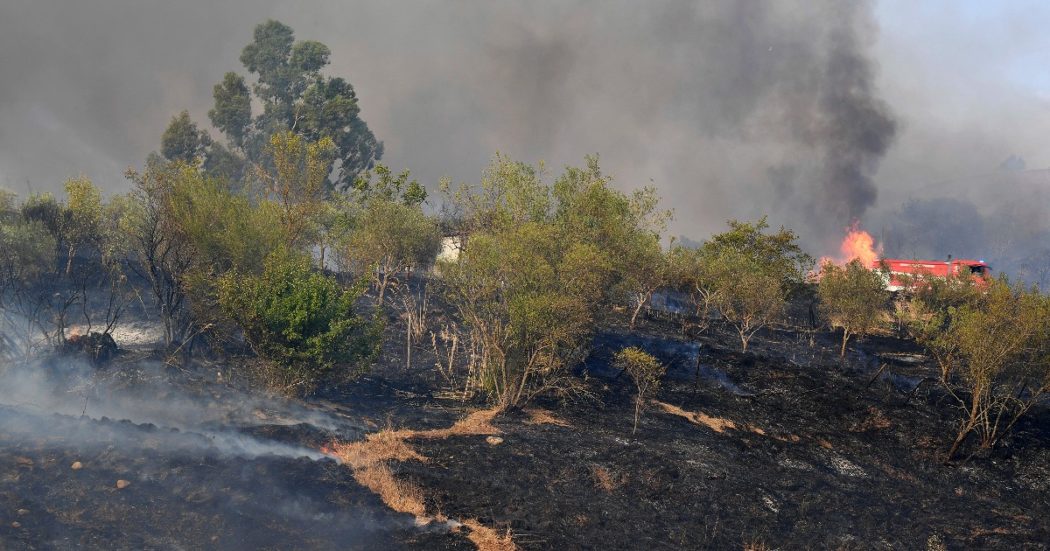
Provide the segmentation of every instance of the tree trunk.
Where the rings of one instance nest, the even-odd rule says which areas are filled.
[[[979,405],[978,398],[974,395],[968,420],[962,425],[956,438],[946,456],[945,463],[948,463],[952,460],[966,438],[973,429],[976,424]]]
[[[638,425],[642,403],[642,399],[640,393],[636,400],[634,420],[634,424],[632,434],[636,433]]]
[[[849,332],[845,327],[843,330],[843,337],[840,350],[840,358],[844,358],[847,344],[849,337]]]
[[[640,312],[646,301],[644,300],[639,300],[636,306],[630,319],[629,326],[629,330],[634,330],[636,325],[636,319]]]
[[[69,245],[67,255],[67,261],[65,271],[65,275],[68,277],[71,273],[72,266],[75,253],[75,245]]]

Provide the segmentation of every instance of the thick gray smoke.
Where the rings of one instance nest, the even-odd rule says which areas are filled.
[[[109,189],[120,189],[122,168],[143,161],[171,116],[187,107],[199,123],[206,123],[212,85],[228,70],[242,70],[237,59],[255,24],[272,16],[290,24],[301,38],[321,40],[333,48],[331,73],[346,77],[357,87],[365,118],[387,146],[387,163],[412,169],[428,184],[447,174],[456,180],[475,180],[495,150],[532,162],[544,160],[555,170],[598,151],[606,168],[626,190],[653,182],[679,213],[675,231],[700,236],[721,227],[726,218],[773,214],[774,220],[822,235],[827,226],[837,229],[864,213],[876,198],[873,175],[894,134],[893,117],[878,97],[868,51],[875,37],[871,5],[866,2],[749,0],[698,3],[690,1],[397,2],[316,0],[288,5],[255,1],[166,3],[158,0],[86,0],[74,3],[44,0],[6,3],[0,9],[0,51],[4,52],[5,77],[0,85],[0,182],[17,191],[58,189],[64,178],[84,171]]]
[[[701,238],[724,227],[725,218],[771,215],[771,222],[798,229],[814,254],[834,252],[843,227],[855,218],[875,232],[906,200],[935,198],[925,190],[929,182],[954,181],[968,187],[1013,152],[1025,157],[1033,167],[1050,165],[1050,153],[1039,145],[1050,128],[1045,100],[1017,85],[1017,76],[1028,73],[1014,63],[1046,49],[1032,5],[991,4],[969,15],[947,4],[821,0],[655,0],[545,0],[513,2],[414,0],[309,0],[293,3],[242,0],[165,2],[161,0],[14,0],[0,3],[0,184],[20,193],[59,189],[64,178],[83,172],[111,191],[124,190],[123,167],[141,164],[172,115],[187,108],[198,123],[206,124],[212,86],[229,70],[244,71],[237,59],[257,23],[273,17],[292,25],[299,38],[323,41],[332,48],[330,74],[346,77],[357,89],[363,117],[385,143],[387,164],[411,168],[424,183],[434,185],[441,176],[473,182],[496,150],[527,161],[546,160],[553,172],[594,152],[624,190],[654,183],[677,216],[671,232]]]
[[[1014,161],[993,172],[968,180],[950,180],[928,188],[923,199],[910,199],[897,208],[879,217],[879,224],[871,227],[883,243],[887,257],[944,259],[948,256],[984,260],[990,263],[994,271],[1002,272],[1045,290],[1050,289],[1050,170],[1024,170],[1022,163]]]

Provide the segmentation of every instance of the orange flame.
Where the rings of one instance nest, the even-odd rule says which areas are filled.
[[[855,259],[868,269],[874,269],[878,263],[881,247],[877,247],[872,236],[866,231],[860,229],[856,222],[847,230],[847,234],[840,245],[841,256],[836,260],[829,257],[822,257],[819,262],[818,267],[828,262],[836,264],[843,265]]]

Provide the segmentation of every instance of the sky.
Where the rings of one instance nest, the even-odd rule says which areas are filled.
[[[1050,16],[1050,3],[1026,1],[767,1],[719,2],[596,0],[514,2],[409,0],[403,2],[315,0],[292,3],[269,0],[186,1],[136,0],[5,0],[0,6],[0,185],[19,193],[59,191],[64,179],[84,173],[110,193],[125,191],[124,169],[141,165],[172,116],[184,108],[205,127],[212,86],[229,70],[244,72],[237,59],[256,23],[274,17],[294,27],[297,38],[319,40],[333,49],[328,74],[346,77],[357,89],[363,117],[386,146],[385,164],[408,169],[429,187],[445,175],[457,181],[476,181],[496,150],[528,162],[545,161],[552,174],[592,153],[600,153],[604,170],[625,190],[654,184],[676,216],[670,231],[699,240],[724,227],[725,219],[762,216],[798,230],[813,253],[822,255],[852,218],[876,230],[893,222],[907,202],[963,197],[984,217],[1002,211],[1002,197],[988,197],[986,180],[1008,156],[1022,157],[1028,169],[1050,168],[1050,35],[1040,27]],[[830,69],[840,53],[848,70],[836,76]]]

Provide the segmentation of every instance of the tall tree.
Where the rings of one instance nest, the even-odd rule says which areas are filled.
[[[345,79],[324,76],[320,71],[329,64],[330,49],[317,41],[296,41],[292,29],[279,21],[269,20],[256,27],[252,42],[243,49],[240,60],[248,72],[257,76],[250,89],[263,107],[263,111],[253,118],[248,84],[243,76],[230,72],[225,75],[223,81],[214,87],[215,106],[209,112],[210,120],[228,139],[233,149],[242,153],[250,162],[267,163],[267,148],[269,137],[280,131],[291,131],[313,142],[330,139],[335,146],[331,185],[344,189],[351,187],[357,175],[373,166],[382,157],[383,147],[359,115],[360,110],[354,89]]]
[[[212,141],[207,132],[200,130],[190,117],[188,111],[185,110],[173,117],[162,137],[162,147],[161,152],[165,159],[172,161],[182,161],[188,163],[192,163],[198,160],[203,160]]]

